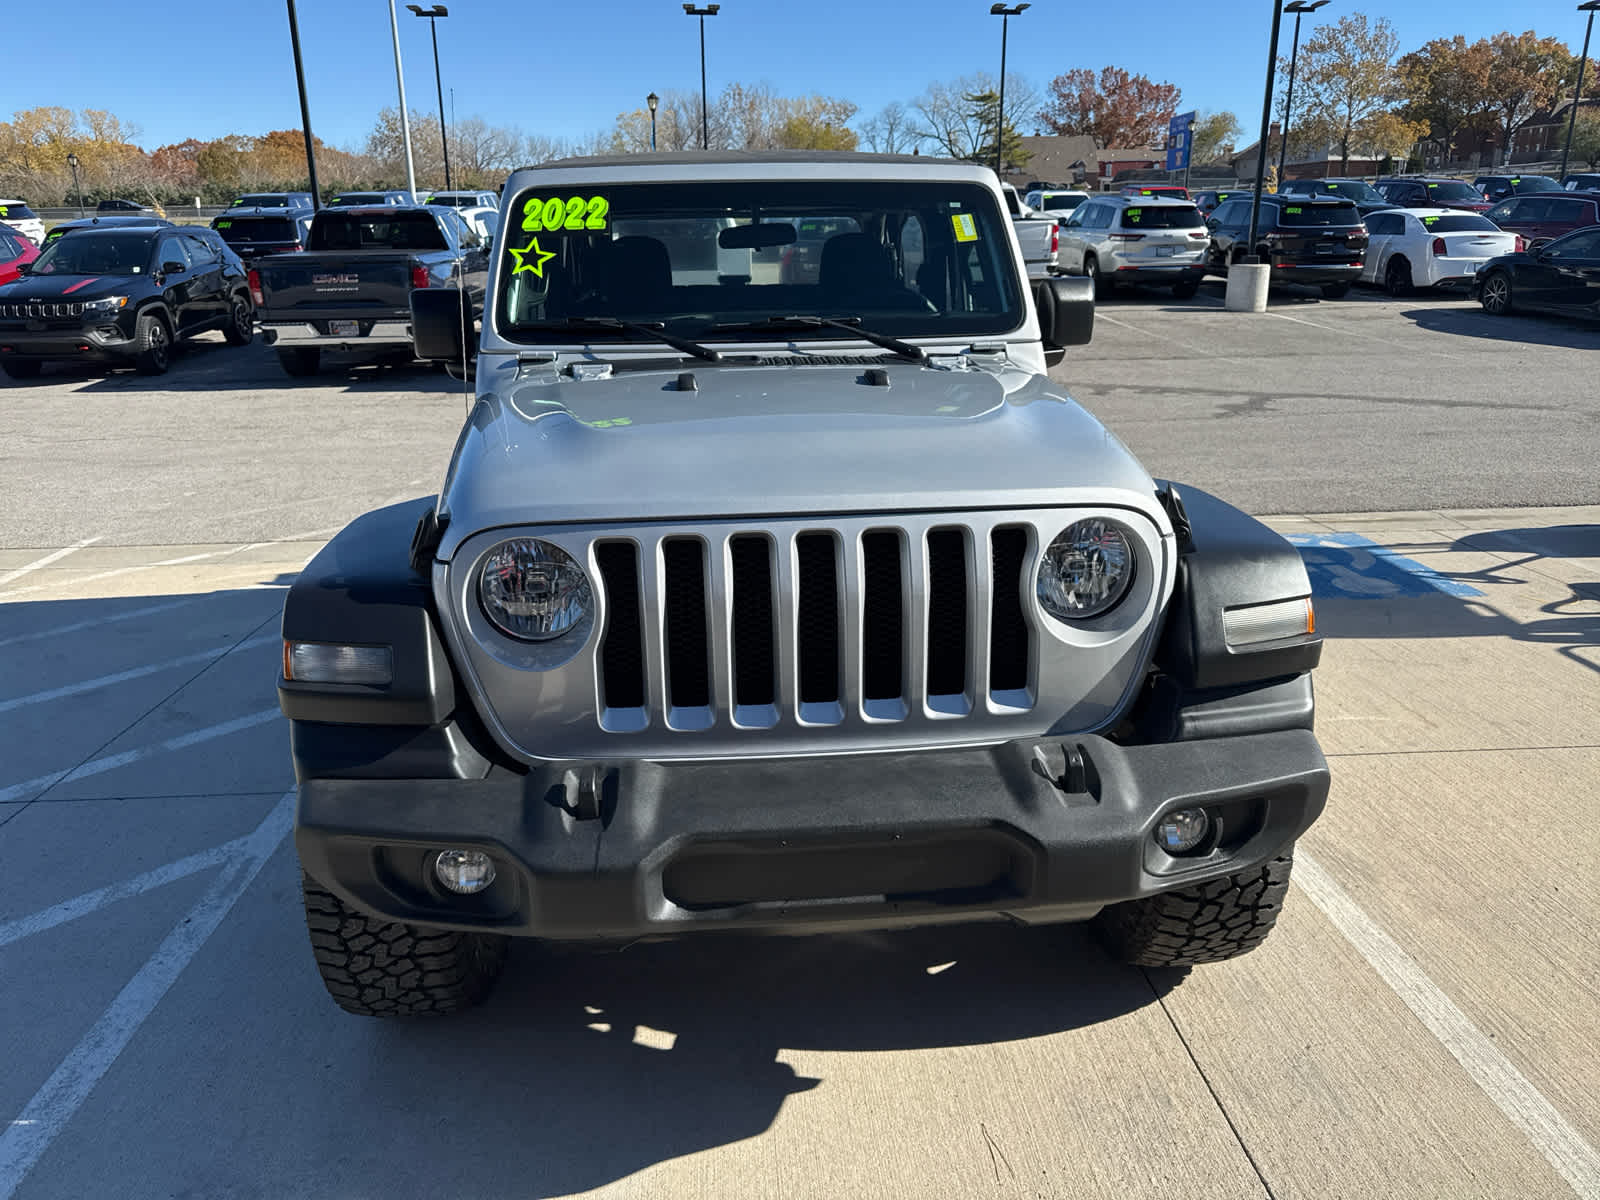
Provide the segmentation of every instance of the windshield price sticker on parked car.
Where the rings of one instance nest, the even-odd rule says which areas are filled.
[[[1139,224],[1142,220],[1142,209],[1138,208],[1128,208],[1125,213],[1126,220],[1132,224]]]
[[[1303,212],[1303,208],[1298,206],[1286,207],[1286,212],[1290,214],[1299,214]]]
[[[229,228],[230,228],[233,223],[231,220],[218,220],[215,227],[219,230]]]
[[[951,215],[951,221],[956,241],[964,243],[974,242],[978,240],[978,233],[974,217],[970,214],[964,213],[959,213]]]
[[[599,195],[590,197],[576,196],[568,198],[531,198],[524,203],[522,229],[527,232],[578,232],[606,230],[609,211],[609,199]]]

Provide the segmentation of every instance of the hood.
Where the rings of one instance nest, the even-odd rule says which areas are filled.
[[[48,275],[33,275],[20,278],[0,288],[0,302],[46,301],[51,302],[81,302],[99,299],[107,296],[126,295],[137,289],[141,277],[121,276],[102,276],[53,273]]]
[[[1156,515],[1153,481],[1127,449],[1051,381],[1022,370],[973,367],[957,358],[955,368],[861,359],[850,365],[766,365],[628,370],[609,378],[581,381],[559,376],[551,366],[481,398],[459,440],[440,501],[450,520],[438,557],[446,560],[475,531],[511,525],[891,511],[929,511],[1095,503],[1128,505]],[[886,382],[869,384],[869,369]]]

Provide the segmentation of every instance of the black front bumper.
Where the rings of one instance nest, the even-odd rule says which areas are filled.
[[[100,325],[56,326],[38,330],[30,330],[13,325],[0,328],[0,359],[85,359],[99,361],[125,361],[137,356],[138,348],[132,334],[112,321]]]
[[[989,748],[882,755],[692,763],[624,762],[569,771],[493,772],[483,779],[307,779],[300,788],[295,840],[306,871],[359,908],[394,920],[556,939],[628,940],[716,927],[805,933],[1003,916],[1026,922],[1082,920],[1111,904],[1233,873],[1281,852],[1316,820],[1326,801],[1329,771],[1312,732],[1298,730],[1127,748],[1098,737],[1021,741]],[[497,864],[495,884],[475,897],[452,896],[434,880],[433,856],[450,847],[483,849]],[[1203,806],[1219,819],[1212,841],[1192,857],[1171,857],[1156,845],[1151,832],[1166,811]]]

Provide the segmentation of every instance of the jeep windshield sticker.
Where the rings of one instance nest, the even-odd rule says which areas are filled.
[[[1439,216],[1435,215],[1422,218],[1424,225],[1430,227],[1440,220]]]
[[[534,197],[527,200],[523,207],[522,229],[526,232],[539,233],[606,231],[610,200],[606,196],[587,196],[543,199]]]
[[[215,227],[220,230],[232,227],[233,222],[230,220],[219,220]]]
[[[1142,221],[1142,209],[1135,207],[1126,210],[1125,216],[1128,223],[1137,224]]]
[[[956,213],[951,216],[951,222],[957,242],[966,243],[978,241],[978,234],[975,219],[970,213]]]
[[[1303,212],[1303,208],[1298,206],[1286,207],[1286,212],[1290,214],[1299,214]]]
[[[527,271],[542,279],[544,275],[544,266],[551,259],[555,257],[557,253],[543,250],[536,236],[528,246],[522,248],[510,247],[509,252],[517,264],[512,273],[514,275]]]

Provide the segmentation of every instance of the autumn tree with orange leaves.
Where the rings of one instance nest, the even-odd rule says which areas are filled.
[[[1049,85],[1047,101],[1037,116],[1056,135],[1093,136],[1097,148],[1148,146],[1162,141],[1182,96],[1179,87],[1165,82],[1158,83],[1143,75],[1134,75],[1119,67],[1107,66],[1097,74],[1089,68],[1076,68],[1057,76]]]

